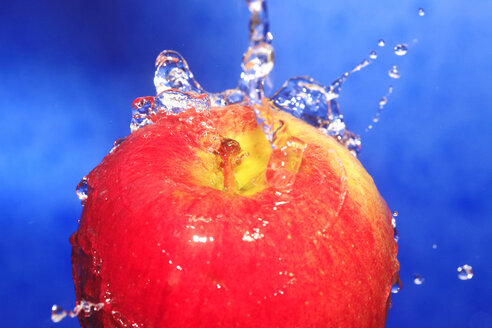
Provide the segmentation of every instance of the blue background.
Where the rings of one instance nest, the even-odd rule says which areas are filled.
[[[394,297],[387,327],[492,327],[492,240],[490,123],[492,117],[490,92],[492,85],[492,2],[484,0],[398,0],[304,0],[271,0],[269,5],[276,60],[272,81],[277,89],[287,78],[298,75],[309,75],[326,84],[361,61],[372,49],[381,54],[373,65],[352,76],[344,86],[340,99],[341,109],[351,130],[362,134],[363,148],[360,159],[371,174],[390,207],[400,213],[398,220],[402,291]],[[240,72],[240,60],[247,44],[249,14],[242,0],[118,1],[73,0],[21,1],[1,0],[0,5],[0,97],[2,125],[0,133],[0,327],[78,327],[76,319],[66,319],[57,325],[50,322],[50,307],[55,303],[70,309],[76,302],[71,277],[69,235],[76,230],[81,208],[74,186],[108,153],[114,140],[129,133],[130,105],[133,98],[153,94],[154,57],[163,49],[177,50],[186,58],[198,81],[210,92],[234,87]],[[381,120],[369,133],[364,132],[390,84],[394,85],[394,91],[382,113]],[[457,279],[456,268],[466,263],[473,266],[476,275],[469,282]],[[409,43],[408,55],[396,57],[390,49],[397,43]],[[402,79],[391,80],[386,73],[392,65],[398,65]],[[412,283],[415,272],[426,278],[420,287]],[[379,48],[376,41],[383,37],[389,46]],[[427,15],[419,17],[416,10],[423,6]]]

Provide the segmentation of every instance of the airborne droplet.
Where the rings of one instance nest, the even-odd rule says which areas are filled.
[[[423,8],[419,8],[418,11],[418,15],[420,16],[424,16],[425,14],[425,12]]]
[[[384,39],[380,39],[378,42],[378,46],[380,47],[384,47],[386,44]]]
[[[425,280],[423,276],[419,274],[415,274],[413,277],[413,281],[415,285],[422,285],[424,281]]]
[[[469,280],[473,278],[474,274],[472,267],[469,265],[466,264],[457,268],[458,276],[459,279],[462,280]]]
[[[372,59],[376,59],[378,56],[377,52],[373,50],[371,52],[370,50],[369,57]]]
[[[397,66],[393,66],[388,72],[388,74],[391,78],[395,79],[399,79],[401,76],[398,70]]]
[[[403,56],[407,53],[408,49],[407,45],[405,44],[399,44],[394,47],[394,53],[399,56]]]
[[[67,311],[64,310],[64,309],[59,306],[55,304],[55,305],[52,306],[51,313],[51,320],[55,323],[57,323],[67,316]]]

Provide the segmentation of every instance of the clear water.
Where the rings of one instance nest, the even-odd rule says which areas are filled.
[[[350,71],[343,74],[327,87],[309,77],[297,77],[287,80],[278,91],[269,98],[265,96],[264,86],[274,65],[274,49],[271,43],[273,38],[269,30],[269,25],[266,2],[262,0],[246,0],[251,15],[250,24],[249,46],[243,57],[241,65],[242,71],[236,88],[217,93],[210,93],[204,90],[196,80],[185,59],[177,51],[165,50],[156,58],[156,68],[154,80],[157,96],[137,98],[133,103],[131,127],[132,132],[152,122],[152,116],[161,111],[171,115],[190,108],[205,111],[214,106],[222,107],[232,104],[249,104],[255,111],[257,121],[272,144],[272,148],[282,148],[286,145],[276,143],[274,127],[275,123],[268,120],[268,112],[279,110],[288,112],[314,126],[324,133],[335,137],[357,156],[360,151],[360,137],[348,130],[336,100],[340,93],[343,84],[352,73],[359,71],[370,64],[370,59],[364,59]],[[377,53],[373,50],[368,56],[372,59],[377,58]]]
[[[77,317],[81,313],[85,316],[91,316],[95,312],[100,311],[104,305],[104,303],[93,303],[85,300],[81,300],[72,310],[68,311],[56,304],[52,306],[51,315],[51,320],[55,323],[59,322],[68,316],[68,317],[73,318]]]

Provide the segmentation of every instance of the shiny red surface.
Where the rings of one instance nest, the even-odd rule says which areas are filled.
[[[72,238],[74,249],[74,277],[78,297],[95,302],[107,302],[102,310],[90,318],[81,318],[81,323],[87,327],[249,327],[380,327],[384,326],[392,276],[397,265],[389,211],[374,186],[361,186],[368,198],[362,201],[346,180],[338,157],[320,145],[308,144],[300,171],[290,192],[268,188],[258,194],[247,197],[197,185],[191,181],[188,172],[202,163],[195,150],[202,148],[199,119],[186,122],[178,117],[166,117],[133,133],[87,177],[90,187],[79,230]],[[218,131],[230,119],[239,115],[246,127],[256,124],[249,108],[237,108],[211,114]],[[376,213],[385,219],[377,222],[368,213]]]

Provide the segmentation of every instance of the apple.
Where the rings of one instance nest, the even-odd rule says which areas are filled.
[[[78,231],[71,236],[73,275],[78,300],[105,303],[101,310],[78,318],[84,327],[384,327],[392,285],[397,280],[398,264],[390,212],[371,178],[356,158],[337,140],[284,112],[272,112],[275,119],[284,122],[290,134],[305,143],[302,161],[291,185],[270,184],[267,176],[272,148],[256,121],[254,111],[249,106],[232,105],[203,112],[190,110],[174,115],[156,114],[154,122],[132,133],[87,176],[89,188]]]

